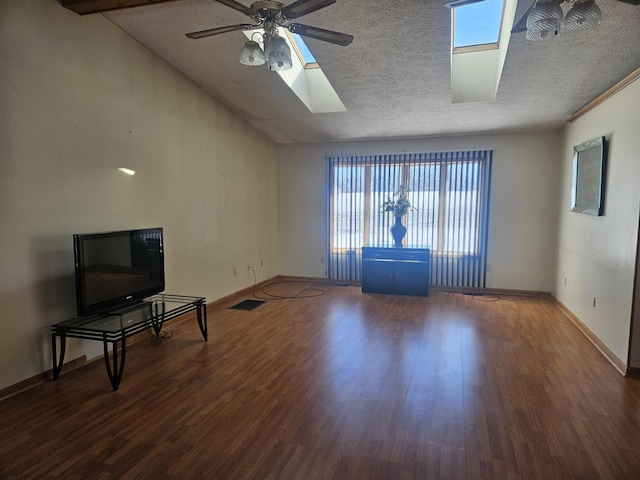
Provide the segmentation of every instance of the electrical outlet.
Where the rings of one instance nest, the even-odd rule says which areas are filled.
[[[250,271],[251,267],[250,265],[247,265],[247,271]]]
[[[593,306],[595,309],[596,305],[596,297],[593,297]]]
[[[233,276],[236,276],[237,275],[237,271],[236,267],[233,267]]]
[[[567,278],[565,275],[564,280],[564,285],[566,288],[567,284]]]
[[[263,259],[260,259],[260,267],[263,267]]]

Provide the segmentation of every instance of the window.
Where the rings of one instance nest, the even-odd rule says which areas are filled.
[[[470,47],[481,45],[497,45],[499,40],[501,24],[503,16],[504,6],[504,0],[486,0],[481,2],[457,7],[452,9],[453,27],[453,43],[454,51],[459,48]]]
[[[329,221],[329,271],[331,278],[359,279],[359,258],[362,245],[370,244],[391,246],[393,241],[388,230],[394,220],[390,214],[381,212],[382,203],[402,188],[407,188],[409,200],[416,210],[405,216],[403,222],[407,227],[406,245],[428,246],[431,250],[435,271],[431,277],[443,277],[444,284],[449,284],[451,276],[456,283],[479,273],[483,280],[486,260],[486,228],[488,217],[489,182],[492,151],[467,151],[459,152],[362,156],[329,157],[330,198]],[[472,286],[480,286],[475,278]]]
[[[300,35],[290,32],[289,30],[283,29],[283,30],[290,40],[290,42],[301,63],[305,69],[314,68],[319,68],[319,65],[313,55]]]
[[[470,4],[468,0],[450,1],[452,26],[451,65],[451,103],[484,102],[495,101],[507,55],[511,29],[515,17],[517,0],[481,0]]]

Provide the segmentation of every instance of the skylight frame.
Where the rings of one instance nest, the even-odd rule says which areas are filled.
[[[304,69],[320,68],[320,66],[301,36],[300,35],[291,33],[288,29],[282,29],[289,40],[290,45],[291,45]],[[314,61],[312,62],[308,62],[304,55],[300,46],[298,42],[301,42],[306,50]]]
[[[453,30],[451,38],[451,100],[453,104],[475,102],[495,102],[503,70],[511,37],[510,33],[514,24],[518,0],[504,0],[498,42],[484,45],[476,45],[469,47],[458,47],[458,51],[454,54],[454,47]],[[478,0],[461,0],[446,4],[450,9],[456,4],[478,3]]]
[[[494,41],[485,42],[456,46],[456,12],[460,9],[464,9],[479,8],[482,4],[486,4],[488,0],[466,5],[454,6],[451,9],[451,38],[452,54],[458,54],[488,50],[495,50],[500,48],[500,44],[504,20],[505,22],[505,12],[507,0],[495,0],[501,2],[500,15],[500,22],[494,27],[497,34],[497,39]]]

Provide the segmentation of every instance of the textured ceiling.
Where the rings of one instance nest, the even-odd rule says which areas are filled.
[[[263,67],[249,67],[239,64],[238,56],[246,38],[238,31],[198,40],[186,39],[185,33],[216,27],[248,22],[248,17],[214,0],[182,0],[103,13],[107,18],[278,143],[431,136],[503,131],[543,130],[557,128],[571,115],[640,66],[640,7],[613,0],[598,0],[604,19],[595,31],[563,32],[554,39],[542,42],[528,42],[522,33],[512,35],[496,100],[483,103],[452,104],[450,86],[450,11],[442,6],[446,0],[340,0],[333,5],[303,17],[299,22],[352,34],[355,38],[351,46],[343,47],[311,39],[306,42],[348,110],[340,113],[312,114],[276,74]],[[515,20],[519,19],[534,0],[520,0]]]

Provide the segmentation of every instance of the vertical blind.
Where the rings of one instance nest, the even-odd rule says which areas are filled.
[[[389,229],[395,220],[390,213],[382,213],[382,205],[386,200],[396,198],[398,192],[405,190],[408,199],[414,208],[402,220],[408,231],[402,245],[431,248],[432,264],[431,281],[432,285],[482,287],[486,286],[486,261],[488,234],[489,197],[491,178],[492,150],[471,150],[465,151],[390,154],[386,155],[363,155],[328,157],[329,198],[328,239],[329,278],[360,281],[361,263],[361,246],[366,245],[389,246],[394,244]]]

